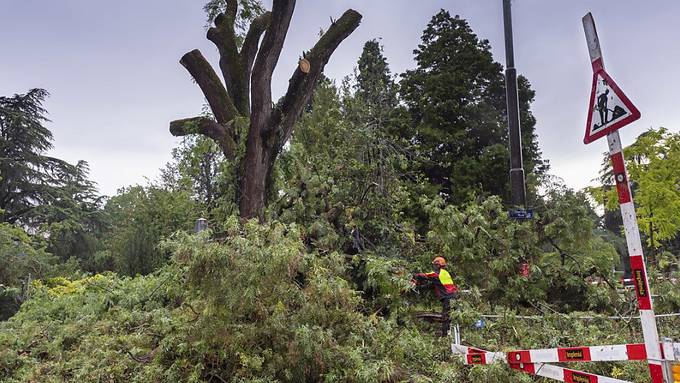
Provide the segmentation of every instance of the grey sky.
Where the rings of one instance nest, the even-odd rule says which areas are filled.
[[[3,56],[0,62],[0,96],[20,93],[37,86],[52,92],[45,105],[53,122],[48,125],[56,139],[52,154],[73,162],[82,158],[90,163],[92,176],[104,194],[114,194],[118,187],[145,182],[144,177],[155,178],[177,142],[168,132],[168,121],[198,114],[204,101],[201,92],[177,61],[186,52],[197,47],[216,65],[217,52],[205,36],[202,0],[0,0],[0,33]],[[606,144],[601,140],[586,146],[582,144],[591,77],[591,71],[580,19],[589,10],[596,19],[608,72],[642,112],[641,120],[621,130],[624,145],[647,128],[665,126],[674,131],[680,130],[680,112],[676,106],[680,77],[676,68],[680,59],[680,1],[599,0],[517,0],[513,2],[516,64],[518,71],[528,77],[537,93],[533,107],[541,149],[552,165],[552,173],[564,179],[568,185],[577,188],[585,187],[597,174]],[[365,41],[380,36],[392,71],[397,74],[413,67],[413,54],[423,29],[433,14],[443,8],[468,20],[476,33],[491,42],[496,59],[504,64],[501,0],[299,0],[274,81],[274,99],[282,95],[301,52],[313,46],[320,28],[327,28],[330,16],[337,18],[346,8],[354,8],[364,15],[362,26],[339,47],[326,69],[327,76],[339,80],[352,71]]]

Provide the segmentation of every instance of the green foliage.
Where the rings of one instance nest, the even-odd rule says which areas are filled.
[[[382,47],[376,39],[366,42],[358,62],[358,67],[354,75],[353,95],[349,95],[346,90],[344,97],[344,103],[350,117],[383,133],[388,133],[392,136],[397,136],[401,126],[406,124],[405,111],[399,107],[398,93],[398,86],[394,80],[383,52]]]
[[[179,236],[164,245],[173,251],[176,262],[151,275],[129,279],[106,274],[73,281],[61,278],[34,284],[34,295],[11,320],[0,325],[0,379],[10,382],[31,380],[44,381],[70,380],[93,381],[209,381],[213,379],[235,382],[273,381],[382,382],[402,380],[430,381],[443,373],[450,374],[461,367],[459,363],[442,368],[442,363],[450,360],[448,353],[439,350],[447,345],[410,327],[400,328],[392,321],[362,312],[363,299],[345,276],[347,271],[343,256],[336,253],[323,256],[305,252],[299,229],[294,225],[246,223],[240,226],[235,217],[226,224],[228,236],[223,243],[208,241],[206,236]]]
[[[31,279],[40,278],[48,276],[56,262],[56,258],[49,254],[22,229],[6,223],[0,223],[0,320],[4,320],[16,312],[20,304],[26,297],[26,288]]]
[[[564,305],[567,311],[591,309],[601,311],[614,310],[620,303],[613,289],[593,290],[591,283],[604,284],[613,288],[616,281],[612,272],[619,259],[616,248],[609,243],[605,232],[599,227],[598,218],[590,204],[587,194],[559,186],[549,190],[543,199],[545,205],[542,208],[541,219],[537,229],[544,246],[551,250],[543,255],[543,261],[546,265],[543,271],[548,279],[551,292],[548,297],[548,302],[558,302]]]
[[[0,97],[0,173],[3,177],[0,181],[0,208],[2,212],[1,221],[13,223],[23,218],[24,223],[28,221],[26,215],[38,204],[49,199],[49,193],[58,183],[58,175],[70,170],[65,162],[43,155],[45,151],[51,148],[52,134],[43,124],[48,119],[44,116],[46,112],[42,107],[42,103],[47,95],[47,91],[40,89],[33,89],[23,95],[18,94],[13,97]]]
[[[160,381],[290,382],[311,381],[336,382],[419,382],[491,380],[501,382],[531,381],[527,376],[510,372],[501,366],[467,368],[449,353],[448,339],[433,337],[429,325],[413,321],[406,309],[385,317],[368,310],[372,305],[351,281],[352,267],[339,252],[324,254],[307,251],[299,226],[273,222],[263,225],[253,221],[241,224],[235,216],[225,223],[226,237],[221,241],[211,241],[207,232],[197,235],[177,234],[162,246],[173,253],[174,261],[153,274],[131,278],[108,273],[79,279],[53,278],[33,283],[33,296],[10,321],[0,323],[0,380],[9,382],[78,380],[83,381],[139,382]],[[642,339],[638,326],[623,321],[612,321],[591,313],[547,313],[537,320],[517,318],[527,310],[492,305],[484,296],[473,292],[455,306],[452,318],[462,326],[465,341],[492,350],[630,342]],[[409,279],[392,272],[397,265],[369,259],[369,283],[377,288],[385,302],[401,300],[403,307],[411,307],[410,300],[389,295],[389,289]],[[598,364],[595,372],[638,381],[645,376],[647,370],[626,364]],[[483,329],[474,330],[471,324],[479,318],[481,312],[498,314]],[[499,202],[490,200],[483,206],[491,210]],[[678,333],[669,322],[668,335]],[[589,321],[578,318],[584,315],[593,317]]]
[[[680,312],[680,289],[677,288],[680,277],[680,270],[662,275],[653,275],[652,291],[656,295],[654,300],[655,310],[661,313],[675,313]],[[676,258],[676,265],[678,264]]]
[[[34,284],[33,298],[24,304],[21,311],[11,319],[0,326],[0,341],[3,345],[0,355],[0,380],[11,382],[30,381],[62,381],[66,380],[95,381],[99,380],[121,381],[120,376],[136,377],[145,370],[145,366],[132,360],[130,355],[137,355],[146,345],[157,341],[158,337],[169,333],[172,327],[170,309],[163,306],[164,300],[174,295],[160,284],[169,280],[169,271],[159,275],[143,279],[122,279],[112,274],[98,275],[80,280],[53,279]],[[7,331],[13,327],[18,331]]]
[[[652,249],[656,249],[676,238],[680,232],[680,190],[677,186],[680,182],[680,134],[669,132],[666,128],[651,129],[640,135],[634,143],[623,150],[627,169],[634,193],[634,197],[639,226],[646,239],[647,246]],[[606,209],[613,211],[618,210],[618,200],[616,190],[612,182],[612,170],[607,157],[603,166],[601,180],[603,184],[603,188],[590,188],[591,192],[598,202],[604,205]]]
[[[56,260],[41,248],[40,244],[35,242],[24,230],[15,226],[4,223],[0,223],[0,284],[7,286],[19,286],[25,276],[32,272],[34,278],[40,278],[46,275],[49,268]]]
[[[47,121],[42,104],[48,93],[41,89],[33,89],[25,94],[18,94],[12,97],[0,97],[0,185],[0,221],[25,225],[36,229],[43,225],[49,225],[67,220],[79,221],[80,216],[89,214],[98,207],[100,198],[95,194],[96,190],[94,184],[87,179],[88,169],[86,162],[80,162],[75,167],[62,160],[45,155],[46,151],[52,148],[52,133],[42,125]]]
[[[413,238],[413,224],[402,214],[412,200],[399,176],[408,162],[398,143],[385,134],[380,125],[367,124],[353,117],[357,109],[345,108],[349,104],[356,107],[359,102],[346,92],[343,99],[334,86],[327,82],[319,85],[315,93],[313,107],[301,117],[288,152],[282,154],[280,170],[282,189],[276,212],[282,221],[302,223],[310,244],[322,251],[342,249],[350,254],[367,249],[383,254],[394,254],[405,238]]]
[[[94,183],[87,179],[89,172],[88,164],[80,160],[75,167],[77,171],[73,174],[62,177],[63,186],[55,191],[54,200],[45,205],[37,206],[36,211],[45,218],[45,222],[40,228],[39,232],[49,238],[48,251],[63,260],[73,257],[86,264],[100,247],[99,238],[104,227],[106,218],[102,206],[104,197],[99,195]]]
[[[4,319],[13,314],[27,297],[27,285],[32,279],[55,275],[76,273],[79,268],[78,262],[86,260],[96,251],[98,244],[97,236],[102,224],[101,205],[102,197],[97,194],[95,184],[88,179],[88,164],[80,160],[75,166],[44,153],[52,148],[52,134],[44,125],[48,120],[42,104],[49,93],[41,89],[33,89],[25,94],[18,94],[11,97],[0,97],[0,319]]]
[[[434,253],[424,254],[422,258],[423,264],[437,254],[442,254],[450,264],[449,271],[453,272],[454,280],[464,286],[472,286],[484,290],[486,299],[503,304],[512,304],[545,298],[545,292],[538,283],[537,278],[527,279],[521,276],[518,271],[520,262],[535,261],[539,258],[538,239],[530,223],[521,224],[509,219],[499,199],[491,198],[479,205],[470,204],[463,208],[458,208],[451,205],[445,206],[442,200],[435,200],[428,205],[427,210],[431,217],[431,232],[427,235]],[[478,267],[485,263],[485,268]]]
[[[74,166],[44,153],[52,147],[52,133],[42,125],[47,121],[42,104],[48,93],[41,89],[32,89],[28,93],[11,97],[0,97],[0,192],[0,221],[20,225],[41,238],[45,238],[48,251],[65,261],[72,257],[85,260],[93,255],[98,246],[97,236],[102,224],[101,205],[102,197],[98,195],[95,184],[88,179],[89,168],[86,162],[80,161]]]
[[[551,306],[563,311],[582,310],[608,310],[617,299],[615,290],[607,288],[597,289],[590,288],[589,281],[613,285],[612,265],[617,256],[614,247],[606,243],[593,227],[593,214],[584,193],[575,193],[567,189],[552,189],[545,198],[546,203],[537,212],[539,216],[537,220],[523,223],[509,219],[499,198],[492,197],[479,204],[471,203],[463,207],[447,206],[440,200],[429,202],[426,210],[431,216],[428,238],[433,252],[425,254],[420,258],[423,265],[436,254],[441,254],[448,258],[455,282],[482,290],[482,296],[486,301],[511,307],[518,304],[529,306],[548,301]],[[528,263],[532,270],[530,278],[523,277],[519,272],[519,266],[524,262]]]
[[[242,39],[245,37],[246,27],[253,19],[263,13],[264,13],[264,8],[260,0],[238,0],[238,13],[235,21],[237,30],[239,33],[239,44],[242,43]],[[208,26],[212,23],[218,15],[226,11],[229,0],[210,0],[204,5],[203,9],[206,13]]]
[[[501,65],[493,60],[488,40],[479,40],[465,20],[443,10],[434,16],[423,33],[421,43],[414,52],[417,68],[406,72],[401,83],[401,95],[409,110],[414,127],[407,133],[410,142],[415,142],[425,161],[419,164],[420,169],[431,183],[439,187],[439,192],[447,201],[458,203],[465,201],[476,195],[498,195],[507,199],[509,195],[508,176],[509,155],[507,141],[505,90]],[[534,94],[525,78],[519,77],[520,112],[525,173],[540,177],[547,169],[547,163],[542,160],[534,131],[535,120],[529,109]],[[534,193],[536,184],[534,179],[530,184],[529,192]]]
[[[147,274],[157,269],[167,261],[167,254],[159,250],[158,245],[163,238],[178,230],[191,230],[199,214],[198,206],[191,198],[190,191],[178,190],[152,185],[144,187],[138,186],[121,189],[117,195],[109,199],[104,209],[108,219],[108,229],[104,235],[104,249],[94,257],[91,269],[98,270],[106,270],[111,268],[125,275]]]
[[[235,179],[233,163],[225,160],[224,155],[217,145],[213,140],[203,136],[192,135],[184,137],[179,147],[172,150],[173,161],[167,164],[162,173],[163,186],[176,191],[188,192],[193,200],[199,205],[203,215],[215,221],[221,221],[235,212],[237,208],[235,204]]]

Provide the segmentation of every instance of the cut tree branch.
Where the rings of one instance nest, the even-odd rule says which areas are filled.
[[[271,21],[266,31],[253,66],[253,72],[258,75],[252,76],[251,87],[251,99],[252,113],[258,115],[264,114],[264,118],[268,118],[271,111],[272,104],[271,87],[272,74],[277,63],[284,43],[295,6],[296,0],[273,0],[271,16]]]
[[[201,89],[210,106],[216,121],[203,117],[172,121],[169,128],[173,135],[201,134],[211,138],[218,143],[227,158],[232,160],[238,183],[234,199],[238,203],[240,217],[263,219],[269,193],[272,189],[272,171],[281,147],[290,137],[295,122],[310,99],[315,87],[328,60],[340,43],[357,28],[361,20],[361,14],[349,9],[338,21],[332,21],[329,29],[306,56],[305,60],[293,74],[286,94],[275,110],[272,101],[271,84],[274,70],[278,62],[297,0],[272,0],[272,11],[263,14],[253,20],[240,49],[235,28],[240,0],[225,0],[227,10],[215,19],[215,26],[208,30],[206,37],[217,46],[220,54],[220,67],[224,80],[224,84],[207,61],[197,49],[182,56],[180,62],[190,73]],[[243,117],[249,120],[244,151],[239,150],[237,159],[237,144],[243,141],[234,126],[239,125],[239,131],[246,128],[235,122],[237,117]]]
[[[227,0],[227,5],[225,14],[231,24],[232,30],[237,16],[238,6],[238,0]]]
[[[229,122],[236,116],[237,112],[231,99],[216,73],[197,48],[187,53],[181,58],[180,62],[189,72],[201,89],[205,96],[217,121],[222,124]]]
[[[351,34],[360,24],[362,17],[356,10],[349,9],[336,21],[305,56],[310,64],[310,71],[306,74],[298,67],[292,75],[287,92],[272,116],[272,120],[269,126],[279,132],[271,131],[267,133],[279,133],[277,149],[281,148],[290,137],[295,122],[312,95],[315,85],[330,57],[341,42]]]
[[[231,122],[226,127],[209,118],[203,117],[190,118],[173,121],[170,124],[170,131],[173,136],[183,136],[191,134],[202,134],[215,140],[221,148],[227,159],[231,160],[235,159],[236,145],[230,133]]]
[[[240,105],[242,102],[242,89],[240,89],[239,74],[241,72],[239,56],[237,45],[237,39],[234,28],[238,2],[235,0],[230,0],[227,4],[227,13],[218,15],[215,21],[215,26],[208,29],[207,36],[208,40],[212,41],[218,49],[220,56],[219,65],[223,75],[227,90],[237,108],[242,112]]]
[[[251,76],[253,65],[258,49],[259,42],[262,35],[269,26],[271,22],[272,16],[271,12],[266,12],[255,19],[251,24],[243,44],[240,54],[241,70],[241,74],[240,78],[243,101],[245,104],[246,112],[249,113],[250,107],[249,101]]]

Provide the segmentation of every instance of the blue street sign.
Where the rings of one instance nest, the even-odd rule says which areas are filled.
[[[533,219],[533,210],[515,209],[509,211],[509,217],[513,219],[524,220],[528,220]]]

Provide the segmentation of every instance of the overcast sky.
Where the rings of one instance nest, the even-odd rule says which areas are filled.
[[[167,132],[170,120],[193,116],[200,113],[204,97],[177,60],[186,52],[198,47],[216,67],[217,55],[214,46],[205,39],[205,17],[200,0],[0,0],[0,95],[7,96],[37,87],[46,89],[52,94],[46,103],[55,140],[52,155],[74,162],[83,158],[91,165],[91,176],[104,194],[113,195],[118,188],[156,178],[178,141]],[[649,127],[665,126],[675,132],[680,129],[678,102],[680,50],[680,2],[673,0],[649,2],[636,0],[517,0],[513,2],[516,68],[530,80],[537,94],[533,106],[540,146],[552,167],[551,172],[576,189],[584,187],[596,176],[606,144],[603,139],[586,146],[582,144],[591,82],[591,70],[580,18],[591,10],[597,25],[608,72],[641,111],[643,118],[621,130],[624,145],[632,143],[635,137]],[[501,0],[299,0],[274,80],[274,100],[282,95],[300,54],[315,43],[319,29],[328,27],[330,17],[337,18],[349,7],[364,15],[361,26],[337,49],[326,68],[326,74],[337,81],[352,72],[365,41],[380,37],[393,74],[413,68],[413,52],[428,21],[441,7],[468,20],[477,35],[491,42],[495,59],[504,64]]]

